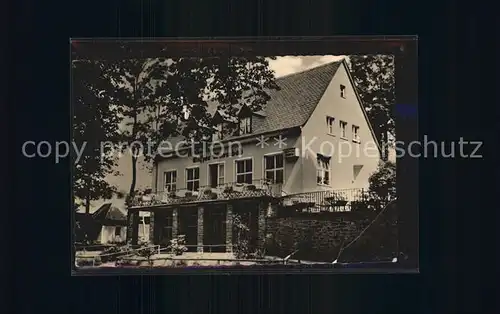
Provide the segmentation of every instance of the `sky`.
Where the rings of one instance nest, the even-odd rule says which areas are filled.
[[[269,60],[269,66],[275,73],[276,77],[279,77],[313,68],[325,64],[343,59],[346,56],[340,56],[327,55],[323,56],[281,56],[276,58],[276,60]],[[118,163],[115,170],[120,172],[120,176],[112,175],[108,175],[106,181],[117,187],[117,189],[124,192],[128,192],[130,185],[132,176],[131,173],[131,157],[127,154],[118,160]],[[152,175],[147,169],[141,158],[139,158],[138,165],[136,183],[136,188],[139,189],[150,188],[152,184]],[[104,203],[104,201],[99,200],[92,203],[93,210],[92,211]],[[118,207],[121,207],[123,200],[115,200],[112,204]]]
[[[275,72],[276,77],[279,77],[290,74],[303,71],[312,68],[328,63],[341,60],[346,57],[344,56],[324,55],[326,56],[281,56],[276,58],[276,60],[269,60],[269,64],[271,69]]]

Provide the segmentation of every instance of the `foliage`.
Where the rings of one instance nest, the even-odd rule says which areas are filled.
[[[110,261],[114,261],[119,260],[121,256],[128,254],[132,249],[133,248],[129,245],[125,245],[121,246],[117,245],[116,246],[112,246],[105,249],[100,255],[102,262],[105,263]]]
[[[77,255],[75,258],[77,267],[90,266],[98,266],[102,264],[101,258],[98,256],[90,258],[82,258]]]
[[[114,85],[112,97],[116,100],[118,115],[126,127],[122,132],[120,140],[127,143],[132,156],[132,180],[129,192],[128,201],[134,197],[137,171],[137,156],[141,154],[140,147],[130,145],[135,142],[146,143],[151,150],[144,156],[147,163],[158,149],[158,144],[167,137],[179,135],[198,141],[207,136],[212,135],[215,131],[212,126],[211,115],[207,110],[208,102],[215,102],[229,119],[237,116],[236,104],[247,104],[251,110],[259,110],[270,99],[264,89],[277,89],[273,73],[269,68],[268,61],[263,57],[210,57],[208,58],[188,58],[166,59],[162,58],[134,59],[126,59],[108,62],[105,77]],[[132,51],[131,47],[124,45],[122,51]]]
[[[377,171],[372,174],[369,179],[369,190],[370,194],[375,200],[388,201],[394,199],[396,196],[396,164],[389,161],[379,163]]]
[[[237,214],[238,213],[233,213],[233,226],[235,233],[236,239],[233,249],[237,258],[247,258],[251,255],[249,233],[250,229],[243,221],[241,215]]]
[[[72,90],[73,114],[73,142],[79,148],[84,147],[82,155],[76,164],[73,172],[74,196],[84,202],[86,213],[90,212],[90,201],[102,198],[110,198],[114,189],[104,180],[105,176],[111,172],[115,162],[114,157],[108,153],[110,146],[101,153],[101,143],[115,140],[118,129],[116,111],[112,105],[113,99],[109,91],[113,89],[111,82],[102,75],[105,67],[104,63],[96,61],[80,61],[72,62],[73,79]],[[73,160],[77,161],[76,156]]]
[[[395,103],[395,69],[394,56],[390,55],[353,55],[349,57],[349,66],[357,90],[375,133],[378,139],[382,144],[384,148],[384,157],[387,157],[389,144],[388,137],[389,133],[394,139],[395,133],[394,117],[392,107]]]
[[[139,256],[147,259],[149,265],[152,266],[153,266],[153,260],[151,259],[153,255],[154,255],[157,253],[157,249],[153,246],[148,243],[142,243],[140,248],[137,251],[137,252]]]
[[[177,255],[181,255],[188,250],[186,246],[185,235],[179,235],[175,238],[170,240],[170,244],[169,247],[172,254]]]

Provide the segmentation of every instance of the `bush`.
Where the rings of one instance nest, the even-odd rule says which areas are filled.
[[[233,214],[233,227],[235,231],[236,239],[235,243],[233,247],[235,254],[236,258],[248,258],[251,254],[250,250],[249,239],[249,233],[250,229],[242,220],[241,216],[238,214]]]
[[[369,192],[371,197],[377,200],[379,200],[385,203],[396,198],[396,164],[392,162],[388,161],[379,164],[377,171],[372,174],[369,179]]]
[[[146,243],[147,244],[143,244],[141,248],[137,251],[138,255],[142,257],[147,259],[149,265],[152,266],[153,266],[153,260],[150,258],[157,253],[157,252],[156,248]]]
[[[178,238],[171,239],[169,247],[172,254],[177,255],[181,255],[188,250],[186,246],[184,245],[186,244],[185,239],[185,235],[180,235],[176,237]]]

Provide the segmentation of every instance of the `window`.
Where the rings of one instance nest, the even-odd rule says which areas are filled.
[[[357,178],[363,167],[363,165],[353,165],[353,180],[354,182]]]
[[[117,226],[115,228],[115,236],[121,236],[121,227]]]
[[[239,183],[244,183],[251,184],[253,180],[253,170],[252,159],[246,159],[244,160],[239,160],[235,161],[236,167],[236,182]]]
[[[326,119],[328,131],[328,134],[333,135],[334,135],[334,125],[335,119],[333,117],[327,116]]]
[[[359,133],[359,127],[354,125],[352,126],[353,140],[353,141],[358,143],[360,142]]]
[[[212,188],[215,188],[219,186],[224,184],[224,175],[225,177],[224,170],[224,165],[223,163],[219,163],[217,164],[210,164],[209,167],[209,183]]]
[[[330,177],[329,164],[330,158],[324,156],[318,153],[317,158],[317,184],[322,185],[329,185],[330,183]]]
[[[242,135],[251,133],[251,117],[241,118],[239,125],[239,134]]]
[[[277,155],[264,156],[264,160],[265,176],[266,180],[270,180],[273,183],[284,183],[284,163],[283,154],[275,154]]]
[[[346,89],[344,85],[340,85],[340,95],[342,98],[346,98],[346,93],[345,89]]]
[[[192,191],[198,191],[200,182],[200,176],[199,167],[195,167],[197,168],[190,168],[186,169],[186,184],[187,190]]]
[[[219,141],[223,139],[223,124],[222,123],[218,124],[217,124],[215,128],[217,129],[213,135],[212,140],[215,141]]]
[[[176,185],[177,171],[173,170],[175,171],[169,171],[164,173],[164,191],[168,192],[175,191],[176,191]]]
[[[341,135],[339,135],[343,138],[346,138],[346,134],[347,122],[341,121],[340,122]]]

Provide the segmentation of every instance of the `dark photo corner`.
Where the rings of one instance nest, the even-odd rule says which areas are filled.
[[[398,274],[236,275],[229,272],[215,275],[126,276],[71,277],[75,262],[70,235],[75,226],[69,208],[73,209],[70,165],[70,156],[56,160],[50,153],[46,158],[22,156],[21,149],[26,142],[46,142],[51,145],[71,139],[69,60],[70,38],[276,36],[395,35],[418,35],[418,137],[454,141],[461,137],[470,143],[482,140],[477,130],[468,121],[481,121],[480,112],[463,110],[474,101],[473,96],[457,96],[462,90],[481,90],[480,82],[461,82],[458,64],[471,64],[471,59],[482,62],[477,51],[475,34],[470,30],[479,18],[477,10],[462,18],[469,26],[456,30],[452,28],[466,8],[448,3],[435,3],[432,10],[437,17],[425,17],[429,10],[424,4],[380,3],[362,6],[352,4],[318,3],[297,4],[264,2],[231,4],[151,1],[118,3],[94,2],[58,4],[31,1],[13,4],[9,18],[7,60],[8,78],[6,107],[0,116],[7,117],[9,148],[6,176],[13,179],[6,182],[7,215],[2,230],[8,252],[2,259],[2,282],[6,289],[0,307],[13,308],[16,313],[31,313],[37,311],[85,313],[91,312],[106,313],[112,311],[158,313],[189,311],[223,313],[237,312],[301,313],[305,312],[378,313],[480,312],[482,297],[478,292],[482,284],[478,279],[485,266],[471,266],[471,250],[478,250],[480,231],[458,232],[465,227],[466,212],[479,206],[476,196],[484,195],[480,160],[420,158],[417,172],[406,167],[401,173],[419,177],[418,202],[418,234],[404,229],[408,237],[419,234],[404,250],[417,254],[419,274]],[[221,242],[230,247],[241,231],[236,228],[229,237],[227,214],[210,214],[199,210],[191,214],[193,222],[177,226],[187,234],[186,240],[197,252],[200,238],[189,235],[200,228],[197,218],[205,216],[206,240],[204,249]],[[132,218],[110,207],[99,211],[114,228],[109,236],[119,243],[139,234],[141,226],[126,229]],[[286,246],[286,252],[310,252],[313,244],[323,240],[309,231],[300,233],[302,243],[283,241],[273,247],[277,251]],[[178,217],[157,215],[153,220],[158,240],[170,243],[173,226]],[[357,228],[362,230],[368,223],[359,217],[351,225],[350,216],[314,225],[325,230]],[[279,235],[288,231],[287,227],[298,222],[296,217],[277,217],[272,219],[273,232]],[[345,249],[345,242],[336,240],[336,250],[324,254],[348,259],[356,255],[356,246]],[[217,185],[223,171],[212,167],[203,174],[211,186]],[[254,228],[258,234],[259,219],[245,217]],[[460,186],[463,176],[476,183],[468,187]],[[467,76],[479,75],[475,69],[469,67]],[[388,218],[379,224],[384,228],[392,223]],[[411,109],[399,107],[405,115],[411,115]],[[97,238],[102,226],[94,227]],[[474,257],[480,259],[484,254],[480,252]],[[173,185],[172,176],[166,182]]]

